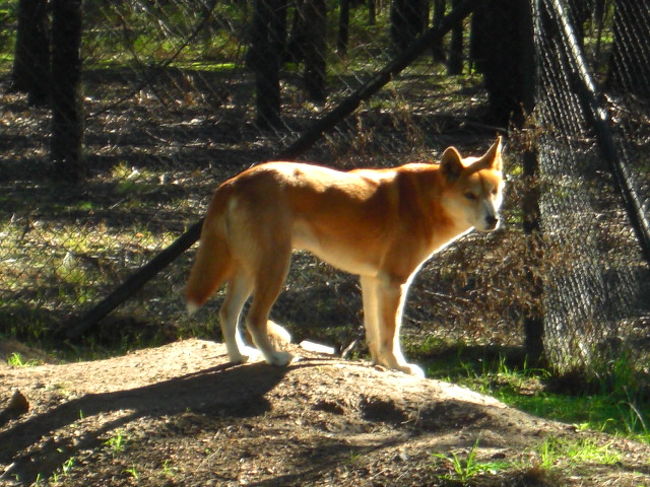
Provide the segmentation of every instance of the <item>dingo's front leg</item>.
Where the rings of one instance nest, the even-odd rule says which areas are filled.
[[[378,347],[379,343],[378,318],[377,314],[378,310],[377,303],[376,281],[373,277],[361,276],[360,281],[362,291],[362,295],[364,319],[364,324],[367,344],[373,363],[379,363]]]
[[[420,377],[424,377],[424,373],[420,367],[406,361],[401,350],[399,333],[401,325],[402,312],[408,288],[408,283],[384,275],[374,279],[366,278],[363,286],[365,311],[366,293],[370,293],[368,301],[375,305],[375,312],[370,314],[374,317],[376,334],[369,337],[370,340],[375,340],[375,345],[369,344],[370,348],[376,350],[373,359],[376,363]],[[366,321],[366,330],[373,323]]]

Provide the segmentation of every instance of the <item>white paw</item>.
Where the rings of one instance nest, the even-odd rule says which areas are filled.
[[[418,378],[425,378],[425,374],[422,368],[415,364],[405,363],[406,364],[398,365],[396,368],[401,371]]]
[[[418,365],[406,362],[401,351],[398,350],[397,353],[386,351],[388,350],[379,350],[377,354],[379,359],[377,363],[390,369],[397,370],[419,378],[425,378],[425,373]]]
[[[246,346],[240,346],[237,351],[229,352],[229,358],[231,362],[238,364],[257,360],[260,356],[260,352],[256,349],[252,347]]]
[[[293,355],[287,352],[275,351],[265,357],[267,362],[272,365],[282,367],[288,365],[292,361]]]

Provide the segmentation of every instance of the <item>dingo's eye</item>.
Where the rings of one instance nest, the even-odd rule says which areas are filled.
[[[471,192],[467,192],[463,195],[469,200],[477,200],[478,198],[478,197],[475,193]]]
[[[496,196],[498,192],[498,189],[496,188],[492,190],[491,193],[492,195]]]

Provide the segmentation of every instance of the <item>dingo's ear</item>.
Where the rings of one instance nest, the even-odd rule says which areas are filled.
[[[444,152],[441,159],[441,168],[442,172],[449,181],[454,181],[458,179],[464,169],[461,156],[457,149],[451,145]]]
[[[502,142],[502,137],[498,136],[495,142],[480,159],[473,164],[471,168],[477,171],[484,169],[492,169],[498,171],[502,171],[502,160],[501,156]]]

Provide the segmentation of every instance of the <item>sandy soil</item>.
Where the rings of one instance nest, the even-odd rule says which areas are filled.
[[[478,439],[476,463],[508,462],[516,465],[495,473],[485,471],[471,477],[467,485],[511,486],[590,485],[635,486],[650,485],[650,447],[594,433],[578,432],[572,426],[539,419],[508,407],[494,399],[451,384],[383,370],[362,362],[351,362],[296,349],[303,359],[284,369],[257,363],[230,365],[221,344],[193,339],[110,359],[78,363],[14,368],[0,364],[0,410],[4,410],[0,434],[0,485],[39,485],[106,486],[387,486],[464,485],[453,479],[451,462],[432,456],[435,452],[465,458]],[[570,475],[537,467],[537,446],[546,438],[578,437],[582,435],[614,446],[622,457],[613,465],[586,464]],[[30,410],[20,411],[24,403],[9,400],[18,390],[27,401]]]

